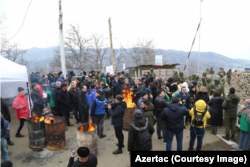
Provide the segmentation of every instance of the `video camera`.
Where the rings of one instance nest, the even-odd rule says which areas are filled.
[[[111,104],[112,109],[114,105],[115,107],[116,102],[115,104],[115,100],[108,100],[105,104],[105,105],[107,108],[108,104]]]

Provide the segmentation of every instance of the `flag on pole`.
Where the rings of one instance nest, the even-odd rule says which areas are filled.
[[[203,0],[200,1],[203,2]]]

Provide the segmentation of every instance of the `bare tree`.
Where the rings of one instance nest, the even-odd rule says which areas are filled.
[[[109,52],[107,44],[103,43],[105,42],[103,36],[103,35],[96,34],[92,34],[91,36],[92,40],[91,56],[91,59],[90,59],[92,67],[93,68],[101,71],[103,64],[105,60],[105,55]]]
[[[31,62],[25,57],[26,51],[26,50],[19,49],[19,45],[15,43],[16,44],[5,44],[4,49],[5,50],[2,50],[1,54],[6,58],[12,61],[21,65],[28,66],[29,66]]]
[[[188,75],[197,74],[198,70],[198,61],[193,61],[189,63],[187,67],[187,73]]]

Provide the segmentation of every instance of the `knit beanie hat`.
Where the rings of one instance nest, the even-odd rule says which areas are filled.
[[[141,95],[141,97],[145,96],[147,93],[146,92],[142,92]]]
[[[18,87],[18,92],[20,92],[24,90],[22,87]]]
[[[90,152],[88,148],[86,147],[80,147],[79,149],[78,147],[77,153],[80,157],[84,158],[88,156]]]
[[[143,114],[141,110],[137,109],[136,109],[133,114],[133,116],[135,119],[142,118],[143,118]]]
[[[146,87],[145,91],[148,95],[149,94],[151,93],[151,89],[147,88]]]
[[[194,81],[191,83],[195,86],[197,86],[197,82],[195,81]]]
[[[75,78],[79,81],[81,81],[80,78]]]
[[[91,84],[91,89],[95,88],[97,86],[95,84]]]
[[[33,83],[31,86],[33,89],[36,84],[37,86],[37,83]]]
[[[172,103],[178,103],[179,102],[179,98],[177,97],[172,97]]]
[[[125,98],[121,95],[118,95],[114,98],[117,99],[119,101],[121,101]]]
[[[66,87],[67,87],[67,84],[63,83],[62,82],[61,88]]]

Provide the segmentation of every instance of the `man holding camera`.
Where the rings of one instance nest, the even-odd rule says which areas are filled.
[[[115,131],[116,138],[118,139],[118,144],[115,144],[119,147],[118,148],[117,150],[113,152],[113,154],[117,154],[122,153],[122,147],[124,147],[124,136],[122,132],[123,124],[123,120],[124,112],[127,106],[126,102],[122,101],[125,98],[121,95],[117,95],[115,99],[115,106],[113,108],[115,109],[112,109],[110,102],[107,107],[108,107],[109,110],[108,110],[112,118],[112,123],[114,127]]]
[[[180,91],[179,94],[176,96],[181,99],[183,106],[185,106],[190,112],[191,107],[191,103],[189,94],[186,92],[186,87],[183,86],[181,89],[181,93]],[[190,121],[190,122],[192,121],[187,119],[190,118],[188,114],[186,116],[185,123],[186,127],[188,125],[188,121]]]

